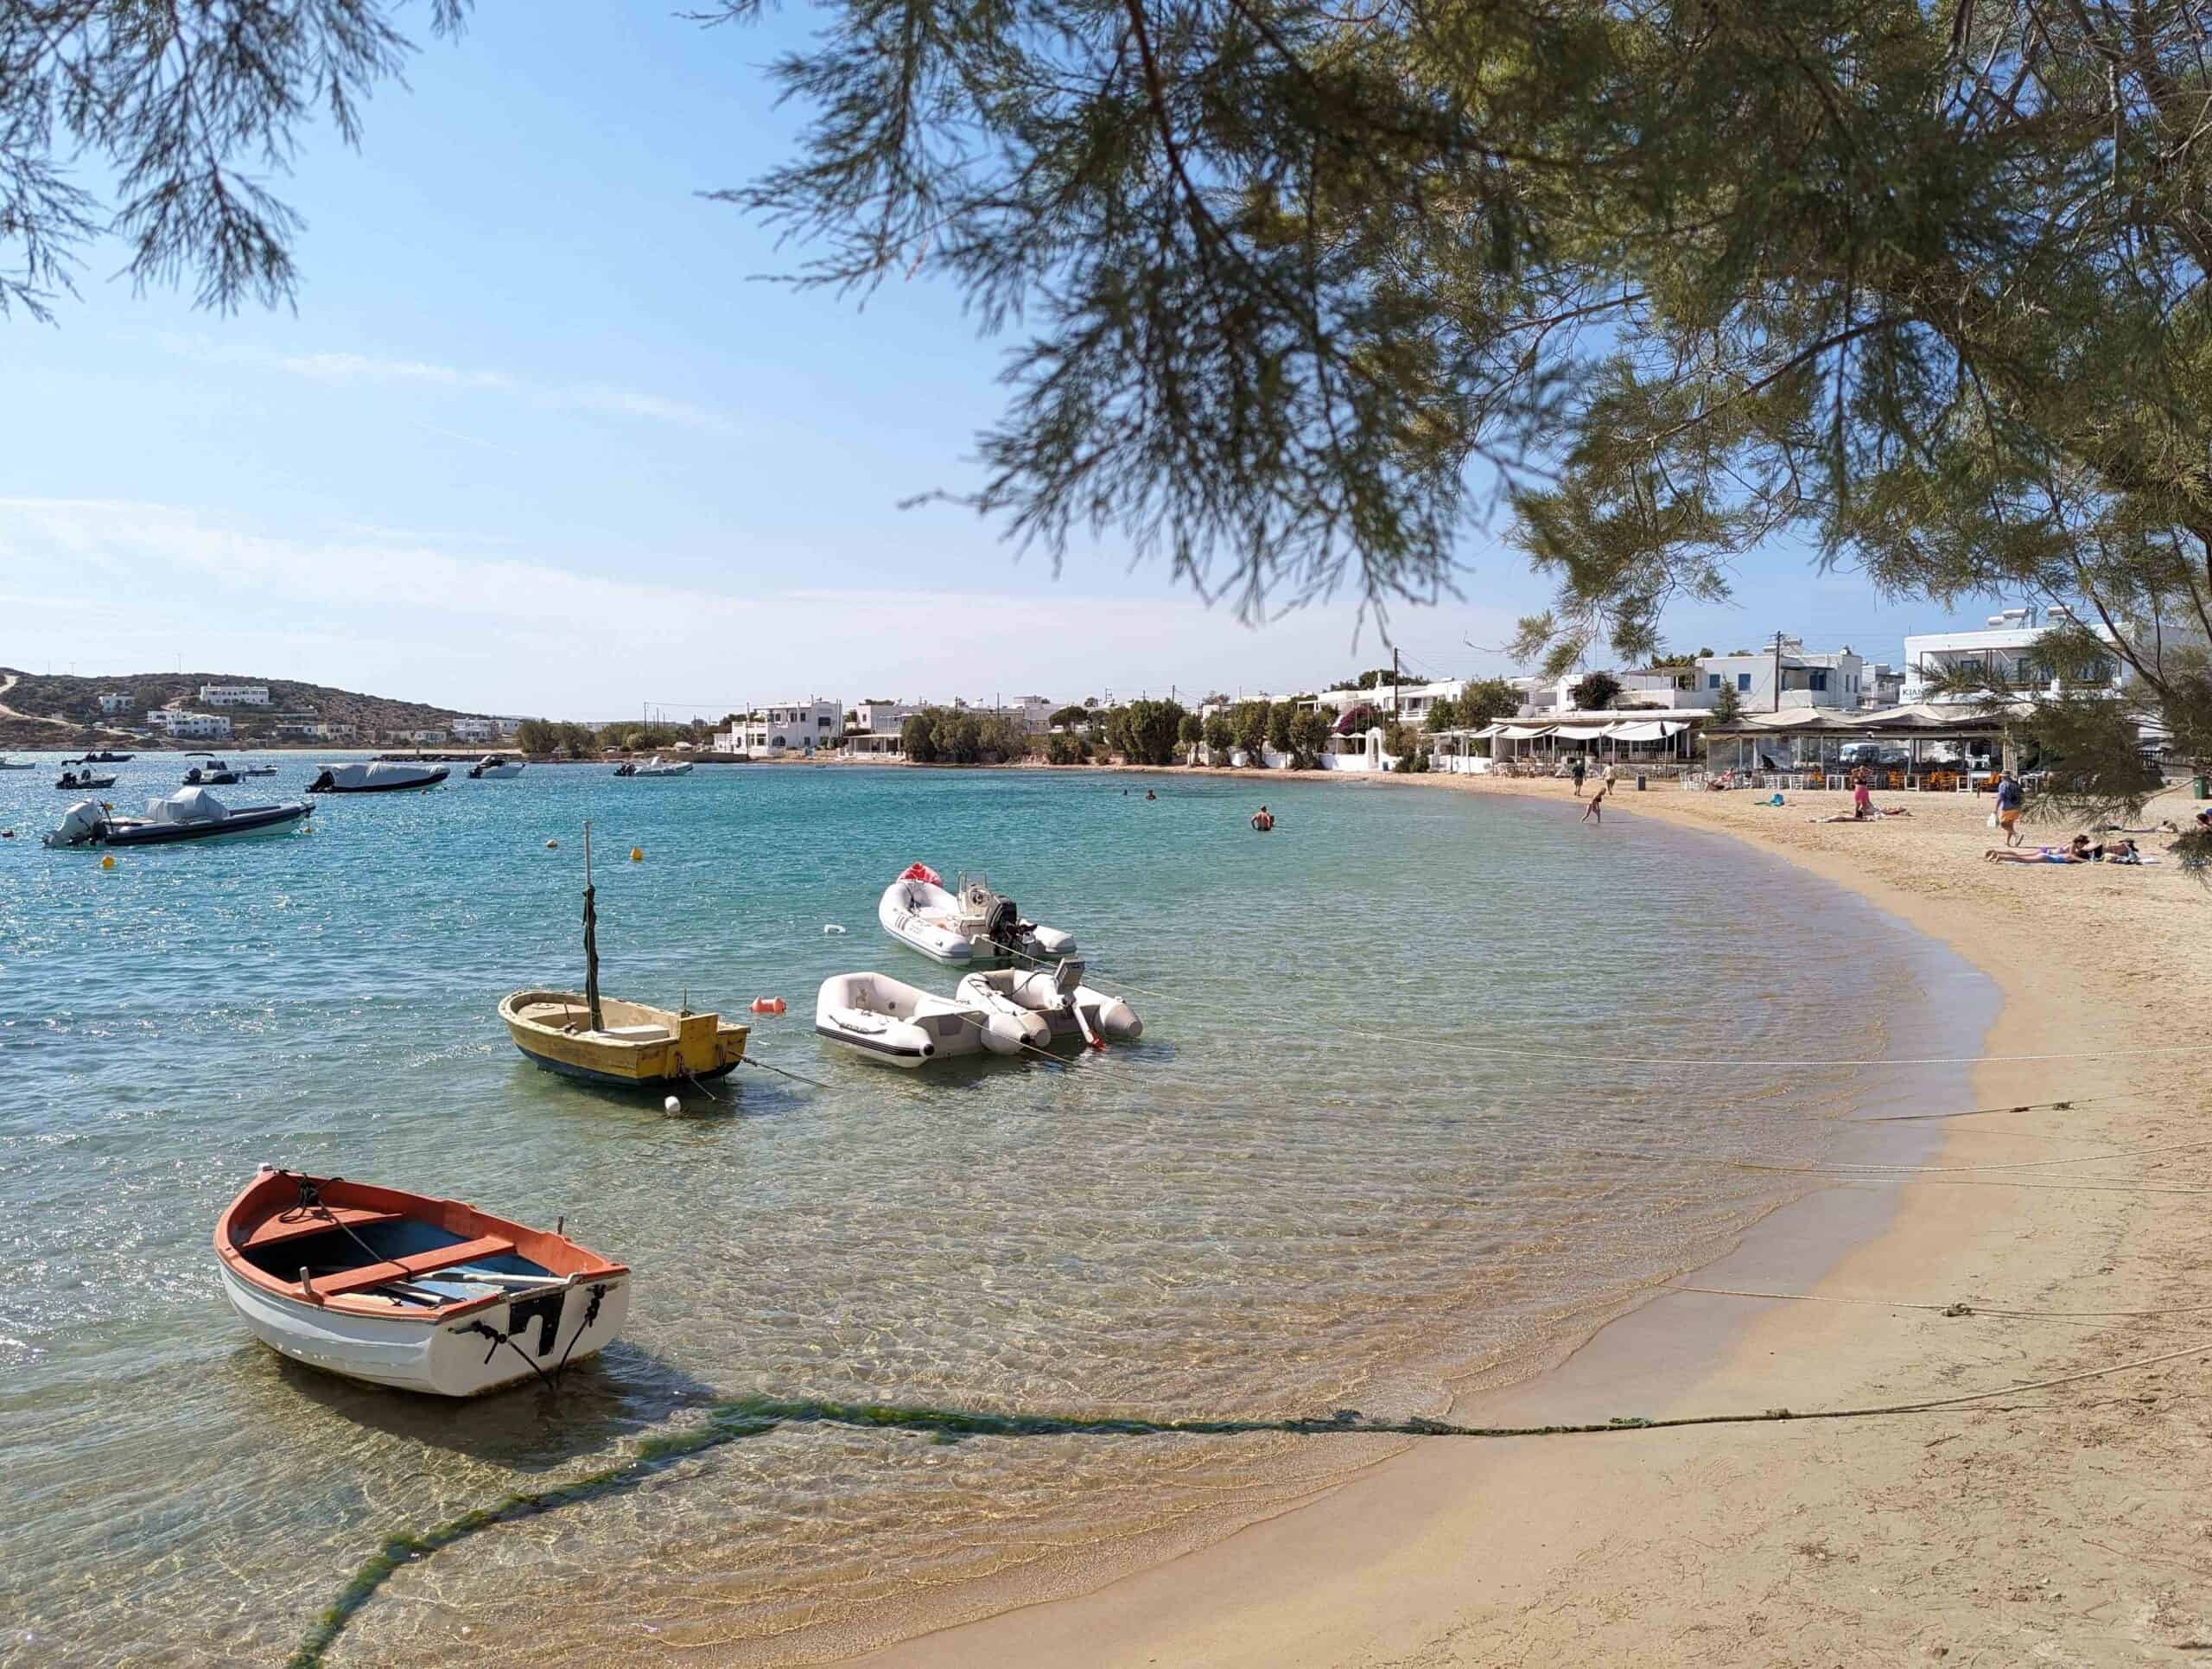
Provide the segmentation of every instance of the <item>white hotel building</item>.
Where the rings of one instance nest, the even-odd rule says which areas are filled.
[[[238,685],[204,684],[199,688],[198,698],[204,704],[213,706],[269,706],[270,692],[266,686]]]
[[[2002,687],[2025,699],[2092,688],[2120,694],[2131,672],[2116,651],[2086,665],[2051,667],[2037,646],[2046,629],[2077,624],[2067,609],[2052,606],[2038,619],[2031,609],[2018,608],[1988,616],[1985,629],[1906,636],[1904,641],[1905,664],[1902,696],[1904,704],[1979,700],[1980,692],[1930,692],[1929,680],[1970,668],[1984,672]],[[2108,645],[2113,634],[2099,623],[2088,628]]]
[[[147,728],[162,732],[172,737],[206,740],[227,740],[232,735],[232,726],[231,719],[225,716],[189,712],[164,708],[149,710],[146,715]]]
[[[728,754],[763,754],[772,756],[789,751],[810,752],[842,735],[844,710],[841,701],[815,696],[809,700],[767,706],[741,717],[737,727],[715,735],[714,751]]]

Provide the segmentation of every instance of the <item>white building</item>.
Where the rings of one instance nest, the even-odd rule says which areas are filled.
[[[1432,705],[1440,699],[1457,702],[1465,694],[1469,680],[1452,678],[1413,685],[1380,685],[1366,689],[1336,689],[1293,698],[1300,708],[1323,708],[1338,717],[1361,705],[1371,706],[1379,719],[1386,721],[1394,715],[1404,723],[1417,723],[1424,721]]]
[[[2031,698],[2088,689],[2103,689],[2117,694],[2126,687],[2129,669],[2116,652],[2082,665],[2052,667],[2037,648],[2038,641],[2050,627],[2076,624],[2068,609],[2054,606],[2039,621],[2030,608],[2012,608],[1988,616],[1985,629],[1907,636],[1904,640],[1904,704],[1980,699],[1980,691],[1943,693],[1929,690],[1929,679],[1973,668],[1987,673],[1999,686],[2021,697]],[[2100,623],[2089,629],[2108,645],[2114,635]]]
[[[1836,652],[1806,652],[1801,640],[1783,636],[1758,651],[1699,658],[1696,664],[1707,707],[1711,706],[1725,684],[1733,686],[1742,709],[1753,713],[1796,709],[1857,710],[1860,704],[1866,663],[1847,646]]]
[[[440,727],[419,727],[386,732],[386,739],[391,742],[421,745],[440,744],[448,740],[448,730]]]
[[[267,706],[270,703],[270,692],[266,686],[242,685],[203,684],[199,689],[198,698],[205,704],[213,706]]]
[[[486,742],[494,740],[500,733],[499,720],[484,717],[458,717],[453,722],[450,728],[454,738],[460,741]]]
[[[313,714],[282,716],[272,724],[272,734],[277,737],[325,741],[350,740],[355,736],[357,727],[350,722],[324,720]]]
[[[500,739],[511,740],[517,736],[523,723],[527,721],[518,717],[500,716],[494,720]]]
[[[174,738],[227,740],[232,735],[232,720],[225,716],[197,713],[164,708],[149,710],[146,716],[146,724],[150,729],[163,732]]]
[[[734,729],[715,734],[714,750],[729,754],[764,754],[772,756],[788,751],[810,752],[843,734],[843,706],[838,700],[815,697],[805,702],[767,706],[743,716]]]
[[[112,716],[127,710],[130,704],[130,695],[126,691],[106,691],[99,694],[98,698],[99,708],[103,715]]]
[[[864,701],[855,705],[846,731],[846,749],[854,757],[895,758],[903,756],[902,727],[906,718],[922,710],[924,704],[894,701]]]

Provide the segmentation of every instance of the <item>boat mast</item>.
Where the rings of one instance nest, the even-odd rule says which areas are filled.
[[[598,980],[598,959],[595,940],[595,912],[594,892],[591,878],[590,850],[590,821],[584,823],[586,882],[583,895],[583,934],[586,961],[586,992],[590,1028],[594,1032],[604,1030]]]

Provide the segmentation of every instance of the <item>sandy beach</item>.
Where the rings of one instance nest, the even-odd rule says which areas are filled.
[[[1224,1542],[1077,1597],[1009,1612],[872,1654],[872,1669],[979,1665],[1356,1666],[1421,1669],[1493,1663],[2129,1663],[2199,1661],[2212,1647],[2212,1510],[2206,1507],[2202,1377],[2211,1362],[2212,1143],[2198,1128],[2212,1053],[2199,1013],[2212,965],[2212,896],[2176,869],[1987,865],[1987,797],[1886,796],[1915,815],[1862,825],[1808,822],[1848,803],[1843,793],[1792,795],[1787,806],[1658,787],[1617,796],[1604,838],[1630,838],[1643,819],[1728,833],[1852,889],[1984,969],[2004,997],[1974,1077],[1976,1115],[1944,1118],[1922,1169],[1846,1175],[1753,1228],[1733,1255],[1682,1283],[1729,1292],[1662,1290],[1536,1379],[1456,1399],[1455,1420],[1500,1424],[1871,1406],[1999,1390],[2003,1394],[1915,1414],[1492,1442],[1429,1441]],[[1580,814],[1566,782],[1419,777],[1363,779],[1346,791],[1520,793],[1556,799],[1563,819]],[[1792,1252],[1816,1238],[1815,1214],[1858,1215],[1872,1226],[1849,1254],[1815,1270]],[[2190,802],[2169,793],[2142,820],[2188,818]]]

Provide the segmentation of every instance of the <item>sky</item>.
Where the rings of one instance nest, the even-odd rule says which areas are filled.
[[[798,112],[776,108],[760,66],[807,26],[803,9],[753,29],[706,29],[653,9],[550,0],[481,9],[459,45],[427,41],[407,80],[377,94],[358,153],[316,133],[276,191],[305,215],[296,309],[208,314],[167,290],[133,295],[115,245],[95,248],[54,326],[0,321],[0,664],[95,676],[168,668],[295,678],[470,710],[603,720],[655,705],[678,717],[804,696],[933,699],[1289,691],[1388,661],[1389,647],[1350,603],[1313,606],[1254,627],[1202,602],[1113,540],[1073,549],[1060,573],[961,507],[899,501],[976,485],[972,436],[998,416],[1003,341],[981,341],[949,283],[896,278],[863,301],[771,283],[805,256],[701,192],[743,183],[787,154]],[[1820,576],[1794,547],[1747,559],[1731,602],[1669,616],[1670,646],[1744,647],[1778,630],[1896,662],[1904,633],[1945,625],[1938,609],[1887,608],[1849,575]],[[1425,677],[1519,672],[1497,648],[1548,592],[1491,530],[1471,530],[1460,550],[1462,601],[1394,611],[1389,640]]]

